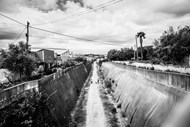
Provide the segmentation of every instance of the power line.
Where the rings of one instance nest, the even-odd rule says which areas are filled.
[[[118,47],[118,44],[109,43],[105,43],[101,41],[100,43],[100,41],[88,39],[74,36],[61,33],[51,31],[39,28],[31,26],[29,27],[31,28],[42,31],[50,33],[59,35],[64,36],[78,40],[87,41],[94,42],[102,44],[111,45],[117,45]],[[4,15],[0,13],[0,15],[1,15],[11,20],[23,25],[26,26],[26,25],[16,20]],[[22,34],[23,32],[17,37],[19,38]],[[121,1],[123,0],[118,0]]]
[[[60,50],[67,50],[69,49],[61,48],[46,48],[42,47],[44,48],[40,47],[30,47],[33,49],[47,49]]]
[[[5,15],[1,13],[0,14],[0,15],[11,20],[20,24],[26,26],[26,25],[16,20]]]
[[[59,38],[49,37],[41,36],[29,35],[30,37],[43,38],[53,39],[62,40],[64,39],[65,40],[64,38]],[[70,38],[69,40],[71,40]],[[73,38],[73,40],[74,40],[74,39]]]
[[[78,40],[92,42],[101,43],[99,44],[113,45],[117,45],[118,47],[118,44],[105,43],[101,41],[93,40],[79,37],[74,36],[61,33],[56,32],[43,29],[31,26],[29,27],[31,28],[42,31],[50,33],[59,35],[71,38]]]
[[[13,43],[15,43],[20,37],[26,29],[26,26],[24,29],[15,40]]]
[[[112,0],[108,2],[97,6],[94,8],[93,9],[80,12],[76,13],[73,14],[64,18],[59,19],[57,20],[51,21],[48,23],[44,23],[33,25],[34,26],[44,25],[56,22],[59,22],[61,20],[62,21],[77,17],[91,12],[96,11],[98,10],[106,7],[120,2],[124,0]]]
[[[29,35],[31,37],[42,38],[55,39],[60,40],[64,40],[66,39],[58,38],[47,37],[41,36]],[[103,44],[101,43],[108,45],[118,45],[118,44],[113,44],[100,42],[98,41],[99,42],[95,44]],[[16,34],[17,33],[9,32],[0,31],[0,32],[12,34]],[[125,41],[122,42],[129,42],[135,39],[132,38],[130,39],[129,39]],[[96,40],[90,40],[94,42]],[[75,38],[72,39],[77,40]],[[124,44],[120,44],[119,45],[123,45]],[[17,35],[19,35],[18,33]],[[23,33],[22,35],[24,35]],[[70,40],[70,39],[69,38],[69,40]],[[116,42],[117,42],[117,41],[116,40]]]

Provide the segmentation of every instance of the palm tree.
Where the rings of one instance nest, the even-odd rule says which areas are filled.
[[[138,46],[137,39],[137,35],[135,35],[136,45],[136,50],[137,54],[136,52],[137,56],[137,61],[138,59]]]
[[[137,35],[138,38],[139,36],[140,40],[141,52],[141,61],[143,58],[142,48],[143,46],[142,45],[143,41],[143,37],[145,40],[145,33],[143,32],[138,32]]]

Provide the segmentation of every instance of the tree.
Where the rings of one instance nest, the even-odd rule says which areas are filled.
[[[119,52],[115,49],[113,49],[109,51],[108,52],[107,58],[110,60],[118,60],[119,58]]]
[[[143,37],[145,40],[145,33],[143,32],[138,32],[137,35],[137,39],[139,36],[140,40],[141,52],[141,61],[143,58],[143,51],[142,47],[144,47],[142,45],[143,41]]]
[[[84,64],[88,63],[87,62],[87,59],[84,57],[77,57],[73,60],[79,63],[82,62]]]
[[[8,51],[1,51],[1,53],[3,57],[3,67],[7,69],[15,75],[19,75],[21,81],[22,77],[22,76],[28,78],[30,76],[31,76],[32,71],[34,71],[35,67],[35,61],[30,57],[29,53],[26,48],[28,46],[23,42],[19,42],[19,44],[17,45],[13,44],[9,44],[9,46]]]
[[[121,48],[121,50],[117,50],[113,49],[109,51],[108,52],[107,58],[110,60],[118,60],[122,61],[127,60],[132,60],[130,59],[134,57],[134,50],[129,48]]]
[[[188,26],[186,26],[182,28],[180,27],[176,30],[178,31],[174,31],[173,27],[170,27],[169,30],[165,31],[161,37],[159,38],[159,42],[160,41],[158,45],[155,45],[156,48],[155,49],[156,58],[160,59],[162,62],[167,63],[177,64],[181,64],[185,56],[188,56],[190,53],[190,27]]]
[[[144,46],[143,49],[143,59],[146,60],[151,60],[153,58],[153,54],[154,50],[152,45],[148,46]]]

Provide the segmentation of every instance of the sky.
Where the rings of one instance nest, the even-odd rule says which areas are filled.
[[[18,21],[24,24],[29,21],[31,26],[58,33],[85,39],[90,41],[67,37],[38,30],[29,27],[29,43],[32,47],[43,48],[56,48],[67,49],[76,53],[89,53],[106,54],[111,49],[129,48],[134,47],[135,41],[135,36],[138,32],[142,31],[146,33],[146,37],[144,40],[143,45],[151,45],[154,39],[158,39],[162,34],[166,30],[171,26],[175,28],[181,26],[190,25],[190,0],[0,0],[0,13]],[[25,26],[17,23],[0,15],[0,48],[6,49],[9,43],[17,43],[20,41],[26,41],[25,35],[26,31]],[[57,53],[61,53],[65,50],[56,50]],[[37,50],[36,48],[31,50]]]

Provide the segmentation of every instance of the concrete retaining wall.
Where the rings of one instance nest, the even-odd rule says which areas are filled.
[[[115,66],[125,69],[129,71],[134,72],[139,76],[141,76],[155,82],[162,84],[171,86],[184,90],[189,91],[190,89],[190,75],[184,74],[179,73],[167,72],[160,71],[150,70],[139,68],[132,66],[125,65],[121,64],[114,63]]]
[[[0,92],[0,107],[5,105],[11,102],[11,101],[15,101],[14,100],[17,95],[22,93],[28,90],[34,91],[32,90],[38,91],[38,80],[33,80],[35,81],[26,82],[16,85],[12,87],[7,88],[1,91]]]
[[[55,107],[54,114],[59,126],[66,126],[65,123],[68,122],[67,119],[70,114],[70,112],[73,108],[76,102],[78,96],[82,87],[86,80],[91,70],[91,63],[87,65],[85,65],[81,64],[74,67],[71,67],[64,70],[47,76],[41,79],[33,81],[22,83],[12,87],[5,89],[2,91],[0,91],[0,107],[10,103],[11,102],[19,95],[24,93],[29,90],[31,91],[35,90],[47,95],[49,99]]]
[[[165,77],[164,75],[161,76],[158,74],[154,74],[157,73],[153,71],[149,72],[148,70],[143,70],[137,71],[139,70],[132,67],[119,67],[114,64],[110,63],[103,63],[102,66],[103,74],[106,80],[109,80],[113,82],[112,84],[112,88],[114,91],[114,96],[116,101],[118,105],[121,105],[121,110],[124,118],[128,119],[128,123],[133,127],[161,127],[161,125],[165,122],[168,117],[169,114],[175,105],[186,96],[188,92],[182,90],[172,86],[172,85],[165,84],[165,80],[164,82]],[[161,82],[158,83],[153,80],[150,79],[154,78],[157,79],[159,76],[161,80],[163,76],[163,84],[161,84]],[[145,78],[146,75],[149,78]],[[151,76],[155,76],[156,77],[151,77]]]
[[[70,114],[70,111],[73,109],[78,98],[78,96],[88,76],[91,69],[91,64],[87,64],[89,65],[83,65],[76,67],[71,70],[66,70],[65,72],[50,76],[50,77],[39,80],[39,91],[43,93],[45,93],[49,96],[50,100],[54,105],[55,109],[53,112],[55,115],[55,117],[60,127],[61,126],[67,126],[68,119]]]

